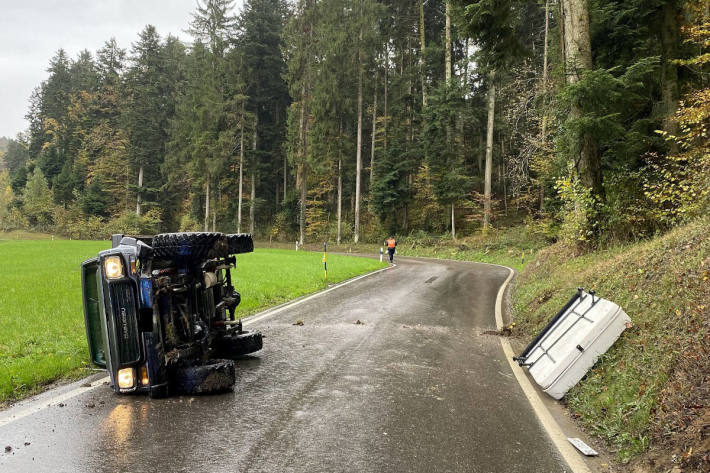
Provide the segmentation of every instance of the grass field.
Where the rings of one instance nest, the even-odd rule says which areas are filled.
[[[43,385],[60,378],[81,376],[87,373],[88,350],[85,337],[81,298],[80,263],[109,247],[109,242],[54,240],[0,240],[0,402],[17,399],[42,389]],[[238,256],[234,284],[243,296],[238,312],[242,316],[320,289],[324,287],[322,257],[321,253],[272,249],[264,250],[257,249],[255,253]],[[376,260],[336,255],[328,255],[329,283],[337,282],[385,266]]]

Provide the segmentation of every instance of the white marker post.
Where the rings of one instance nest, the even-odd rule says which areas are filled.
[[[380,253],[380,262],[384,261],[383,260],[383,249],[381,246],[380,250],[379,255]]]
[[[298,241],[295,242],[296,250],[297,252],[298,250]]]

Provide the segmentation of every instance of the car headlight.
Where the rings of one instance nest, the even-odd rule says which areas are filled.
[[[104,270],[105,276],[109,279],[117,279],[123,277],[123,265],[122,258],[117,255],[109,256],[104,259]]]
[[[125,368],[118,371],[117,375],[118,385],[120,389],[129,389],[135,387],[135,368]]]

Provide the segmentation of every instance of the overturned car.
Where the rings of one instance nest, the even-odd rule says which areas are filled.
[[[262,336],[259,332],[243,330],[241,322],[234,316],[241,297],[232,284],[231,270],[237,265],[235,255],[254,251],[252,236],[245,234],[225,234],[213,232],[159,234],[151,237],[112,236],[112,248],[82,263],[82,285],[85,323],[91,362],[108,370],[111,387],[118,393],[146,392],[155,399],[174,394],[201,394],[230,390],[235,382],[234,358],[258,351],[262,348]]]

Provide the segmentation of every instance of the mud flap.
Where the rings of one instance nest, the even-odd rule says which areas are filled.
[[[170,389],[172,393],[188,395],[201,394],[210,394],[230,391],[234,386],[236,379],[235,367],[233,360],[219,359],[204,362],[194,361],[184,361],[175,366],[170,369]]]

